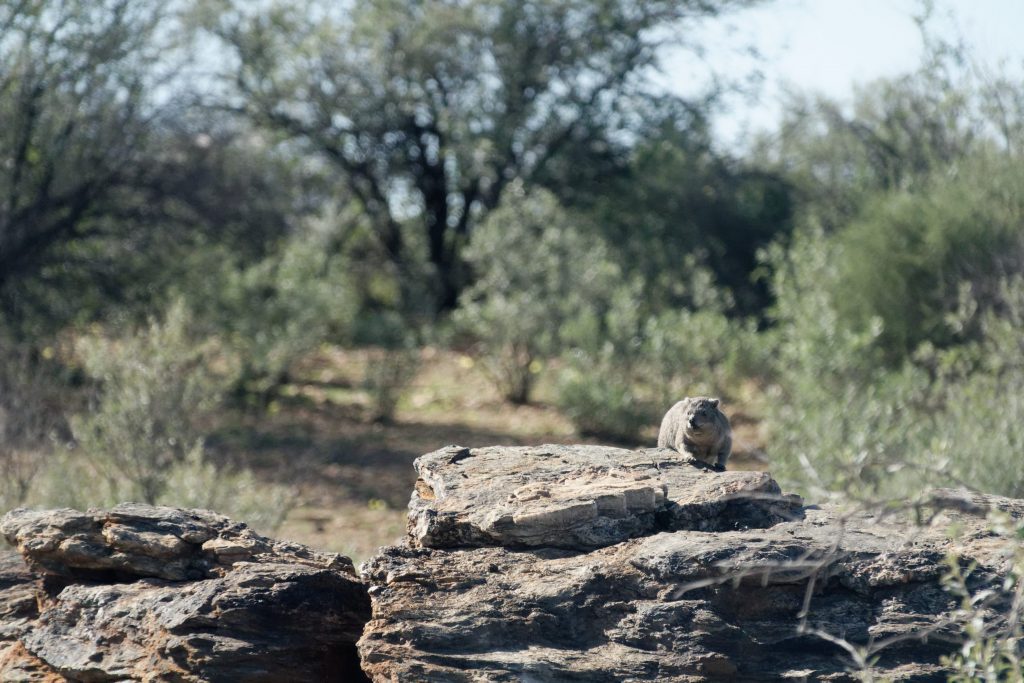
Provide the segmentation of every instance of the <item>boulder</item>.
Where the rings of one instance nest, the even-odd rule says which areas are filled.
[[[916,525],[909,516],[850,513],[831,507],[800,509],[765,473],[715,472],[684,461],[670,451],[548,446],[535,448],[443,449],[416,461],[420,479],[410,505],[409,544],[384,549],[361,568],[373,601],[373,615],[358,646],[364,672],[378,682],[573,681],[858,680],[851,654],[859,647],[876,659],[873,675],[894,680],[941,681],[948,675],[939,658],[956,650],[962,633],[952,617],[960,602],[940,586],[946,555],[954,548],[946,530],[955,521],[964,533],[956,545],[965,562],[978,563],[972,580],[979,586],[994,585],[1003,560],[981,513],[995,507],[1017,514],[1021,508],[1012,501],[947,492],[936,495],[927,525]]]
[[[13,620],[7,648],[0,655],[0,680],[69,680],[283,681],[362,680],[354,646],[369,615],[369,599],[348,558],[262,537],[244,525],[212,512],[127,504],[108,510],[11,511],[0,521],[0,529],[42,580],[28,584],[22,578],[4,591],[0,573],[0,610],[8,593],[27,629]]]
[[[984,593],[991,624],[1013,600],[1014,587],[1003,585],[1007,560],[1005,541],[993,535],[985,515],[994,509],[1017,519],[1024,515],[1024,501],[938,490],[927,504],[870,514],[831,507],[802,507],[765,473],[716,472],[664,450],[545,446],[528,448],[442,449],[416,461],[420,477],[410,504],[409,537],[403,546],[383,548],[356,573],[347,558],[264,537],[214,512],[125,504],[109,510],[10,511],[0,522],[0,531],[25,559],[0,554],[0,681],[267,681],[490,682],[859,680],[857,657],[871,662],[871,677],[900,681],[945,681],[941,657],[956,650],[962,639],[960,598],[944,590],[941,581],[953,552],[970,567],[970,588]]]
[[[410,504],[409,537],[414,546],[441,548],[484,546],[595,549],[661,530],[691,530],[714,531],[766,527],[799,514],[801,500],[794,496],[783,496],[776,482],[765,472],[730,471],[711,476],[711,470],[684,459],[670,449],[629,450],[611,447],[546,445],[537,447],[496,447],[472,449],[450,446],[421,457],[414,462],[419,476]]]

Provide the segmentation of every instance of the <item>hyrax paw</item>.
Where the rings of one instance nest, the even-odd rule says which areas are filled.
[[[724,464],[716,463],[713,467],[713,469],[717,472],[724,472],[726,469]]]

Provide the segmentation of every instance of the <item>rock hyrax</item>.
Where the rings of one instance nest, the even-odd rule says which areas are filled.
[[[658,448],[671,448],[714,466],[717,471],[723,471],[731,452],[732,441],[730,421],[719,409],[719,399],[704,397],[687,397],[670,408],[662,420],[658,441]]]

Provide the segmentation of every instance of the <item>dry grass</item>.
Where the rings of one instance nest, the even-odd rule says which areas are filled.
[[[321,350],[297,368],[295,383],[265,413],[234,416],[219,431],[212,445],[235,460],[242,461],[268,476],[296,484],[300,501],[276,536],[349,555],[358,563],[371,555],[378,546],[398,542],[404,533],[406,505],[416,477],[412,464],[415,457],[449,444],[476,447],[491,445],[527,445],[547,443],[597,443],[577,437],[571,423],[547,402],[553,388],[541,382],[536,404],[515,407],[502,401],[472,359],[459,353],[427,348],[422,351],[422,368],[400,402],[394,419],[389,425],[371,422],[370,396],[361,388],[366,353],[332,348]],[[730,467],[761,470],[759,424],[739,410],[733,412],[736,452]],[[658,425],[651,425],[643,432],[643,442],[626,446],[654,445]]]

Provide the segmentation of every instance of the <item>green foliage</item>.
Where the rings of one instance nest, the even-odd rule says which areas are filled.
[[[375,312],[365,312],[357,318],[354,329],[354,343],[368,347],[363,383],[371,398],[371,418],[378,422],[391,422],[401,396],[418,373],[420,362],[417,331],[408,320],[395,311],[379,311]]]
[[[925,446],[932,462],[946,462],[949,476],[979,490],[1014,497],[1024,497],[1024,463],[1012,455],[1024,449],[1024,289],[1024,277],[1018,275],[1000,284],[994,307],[975,314],[980,332],[980,341],[945,352],[939,352],[932,359],[921,358],[919,362],[929,361],[937,374],[935,391],[941,398],[944,411],[938,417],[931,439]],[[966,298],[967,311],[979,310]]]
[[[702,0],[649,0],[640,4],[624,0],[536,2],[513,0],[474,0],[457,4],[400,0],[343,5],[315,0],[303,2],[226,3],[218,17],[213,11],[207,21],[237,56],[238,68],[231,81],[252,120],[301,143],[336,166],[373,223],[380,244],[398,268],[408,259],[408,232],[420,232],[434,270],[430,285],[442,310],[452,308],[465,281],[461,252],[479,221],[498,205],[508,184],[515,177],[559,191],[599,179],[618,166],[631,132],[637,102],[655,100],[642,73],[657,62],[657,46],[673,36],[673,24],[681,19],[713,16],[746,2],[707,3]]]
[[[167,472],[166,491],[161,500],[162,504],[193,508],[211,509],[244,521],[260,531],[269,532],[278,529],[297,502],[297,491],[292,487],[283,483],[262,481],[249,469],[218,464],[200,448],[195,448],[188,453],[183,461],[177,463]]]
[[[957,341],[956,331],[947,324],[947,317],[956,309],[958,288],[965,282],[970,283],[983,308],[992,305],[1000,279],[1019,270],[1024,260],[1024,183],[1023,162],[986,156],[963,161],[955,175],[938,178],[917,194],[900,194],[880,198],[834,237],[838,242],[836,278],[827,285],[833,288],[839,314],[848,327],[864,327],[874,316],[881,320],[882,330],[878,342],[890,359],[908,358],[922,341],[942,347]]]
[[[148,0],[128,4],[117,0],[35,0],[0,3],[0,118],[4,123],[0,128],[0,314],[11,329],[35,309],[34,292],[28,286],[47,270],[73,269],[78,263],[57,257],[54,248],[69,241],[92,237],[107,230],[113,196],[142,175],[138,162],[145,154],[149,127],[142,112],[150,69],[166,47],[156,35],[156,27],[164,15],[161,3]]]
[[[568,361],[569,365],[561,374],[559,383],[558,404],[573,423],[581,435],[603,438],[622,443],[635,444],[642,429],[651,422],[653,411],[651,405],[640,397],[628,373],[624,373],[607,354],[596,359],[578,350]]]
[[[996,295],[985,293],[983,310],[966,285],[959,315],[947,321],[958,329],[977,327],[978,340],[943,350],[927,345],[897,367],[885,362],[879,342],[884,326],[878,317],[861,328],[850,328],[839,311],[838,295],[820,284],[836,277],[839,247],[819,232],[798,235],[788,251],[776,248],[768,257],[775,271],[773,284],[777,300],[771,347],[776,364],[765,417],[771,429],[769,446],[775,474],[822,497],[836,491],[860,497],[901,497],[929,485],[961,484],[1000,495],[1024,496],[1024,467],[1008,454],[1019,452],[1024,440],[1024,407],[1018,399],[1024,386],[1024,370],[1019,361],[1024,338],[1024,287],[1017,277],[995,286]]]
[[[964,639],[958,651],[941,659],[942,664],[953,671],[947,680],[953,683],[1011,682],[1018,683],[1024,680],[1024,668],[1019,649],[1024,588],[1021,583],[1024,578],[1024,530],[1019,523],[1003,513],[993,512],[989,516],[994,544],[1002,548],[1003,560],[1001,573],[1005,576],[1000,586],[983,590],[974,589],[970,575],[979,568],[975,566],[963,567],[960,559],[952,552],[945,560],[946,570],[942,578],[942,588],[959,600],[959,605],[952,615],[953,621],[961,626]]]
[[[888,471],[906,460],[912,432],[924,428],[911,408],[920,399],[922,376],[911,368],[905,376],[885,370],[874,342],[881,331],[879,320],[872,320],[866,328],[851,329],[842,323],[830,290],[821,284],[836,276],[836,248],[820,231],[795,234],[789,250],[777,246],[764,256],[773,269],[773,290],[777,301],[773,311],[775,326],[768,339],[774,361],[774,379],[765,408],[765,420],[770,425],[769,446],[775,474],[795,485],[813,488],[815,495],[824,496],[835,490],[876,493],[878,487],[893,486],[895,496],[902,492],[895,478]]]
[[[51,460],[59,434],[65,427],[60,409],[62,388],[54,371],[28,347],[0,339],[0,509],[6,510],[26,503],[38,476]]]
[[[681,309],[650,317],[644,325],[640,354],[651,377],[657,378],[660,389],[659,404],[667,407],[686,395],[702,395],[728,396],[733,393],[738,382],[747,377],[755,377],[766,372],[765,346],[759,339],[754,321],[748,319],[730,318],[720,311]]]
[[[575,218],[562,208],[552,193],[537,189],[528,193],[518,183],[478,230],[465,254],[477,277],[475,284],[464,292],[454,318],[457,325],[479,341],[484,362],[502,395],[513,402],[527,403],[540,362],[558,354],[568,343],[567,334],[580,318],[600,319],[608,305],[620,274],[601,241],[582,232]]]
[[[802,219],[817,222],[827,233],[849,222],[877,193],[914,192],[967,157],[975,155],[992,144],[994,131],[1005,131],[1005,145],[1012,145],[1024,110],[986,82],[982,70],[961,47],[936,38],[938,34],[930,30],[930,9],[919,20],[926,53],[918,69],[893,78],[878,80],[856,88],[849,104],[818,95],[792,93],[778,132],[762,142],[756,154],[766,166],[777,168],[794,188]]]
[[[631,150],[626,167],[620,173],[603,175],[594,187],[568,193],[573,205],[593,216],[597,231],[616,248],[616,258],[628,276],[642,279],[647,303],[660,308],[695,305],[687,293],[691,259],[699,259],[720,286],[727,288],[735,299],[735,313],[758,314],[768,302],[768,292],[763,283],[752,279],[758,250],[791,230],[793,205],[789,183],[779,173],[727,155],[717,150],[703,109],[669,104],[649,112],[639,140]]]
[[[242,361],[238,387],[253,395],[267,397],[284,382],[293,363],[331,337],[339,338],[349,331],[356,307],[341,259],[331,255],[321,241],[312,236],[295,236],[283,244],[281,250],[251,265],[239,265],[229,258],[212,266],[213,271],[187,294],[207,333],[221,338]]]
[[[379,422],[391,422],[401,396],[419,370],[420,356],[418,349],[410,348],[379,348],[371,350],[363,382],[371,397],[372,419]]]
[[[198,339],[193,335],[190,311],[180,301],[171,306],[162,320],[152,319],[146,327],[116,338],[94,334],[78,338],[75,349],[88,375],[97,383],[98,393],[91,410],[70,418],[75,449],[54,454],[51,465],[40,474],[30,498],[34,504],[88,506],[111,505],[124,500],[139,500],[153,504],[207,507],[244,518],[266,530],[277,526],[293,503],[293,495],[284,486],[261,484],[250,471],[215,463],[204,447],[204,435],[214,411],[221,405],[226,391],[233,383],[237,369],[231,356],[213,340]]]
[[[653,312],[645,305],[643,288],[639,282],[615,288],[602,317],[586,316],[566,328],[575,348],[563,357],[564,365],[559,384],[558,404],[582,433],[634,443],[642,429],[656,423],[670,406],[687,395],[711,394],[727,397],[741,378],[761,372],[765,360],[753,321],[725,315],[732,305],[728,293],[715,285],[708,270],[692,258],[684,259],[679,278],[685,285],[680,289],[695,307]]]
[[[1008,93],[1014,89],[1007,77],[992,79],[959,47],[938,41],[925,30],[926,58],[916,73],[872,84],[857,93],[850,108],[822,99],[793,100],[771,157],[797,190],[800,227],[787,249],[777,245],[765,252],[775,299],[772,329],[763,337],[775,365],[766,412],[774,472],[823,496],[840,490],[858,496],[904,496],[932,484],[958,483],[991,492],[1020,496],[1024,474],[1009,454],[1021,450],[1020,371],[1010,359],[1019,357],[1022,332],[1013,282],[1024,261],[1021,136],[1024,108]]]
[[[99,383],[99,395],[91,412],[71,418],[72,431],[82,457],[94,465],[115,499],[130,499],[154,503],[165,495],[171,468],[202,452],[201,424],[220,403],[231,376],[215,374],[209,370],[216,360],[225,360],[219,349],[210,342],[198,343],[189,333],[190,313],[180,301],[169,309],[165,320],[151,320],[147,327],[130,335],[115,339],[94,335],[81,337],[76,344],[76,350],[88,375]]]

